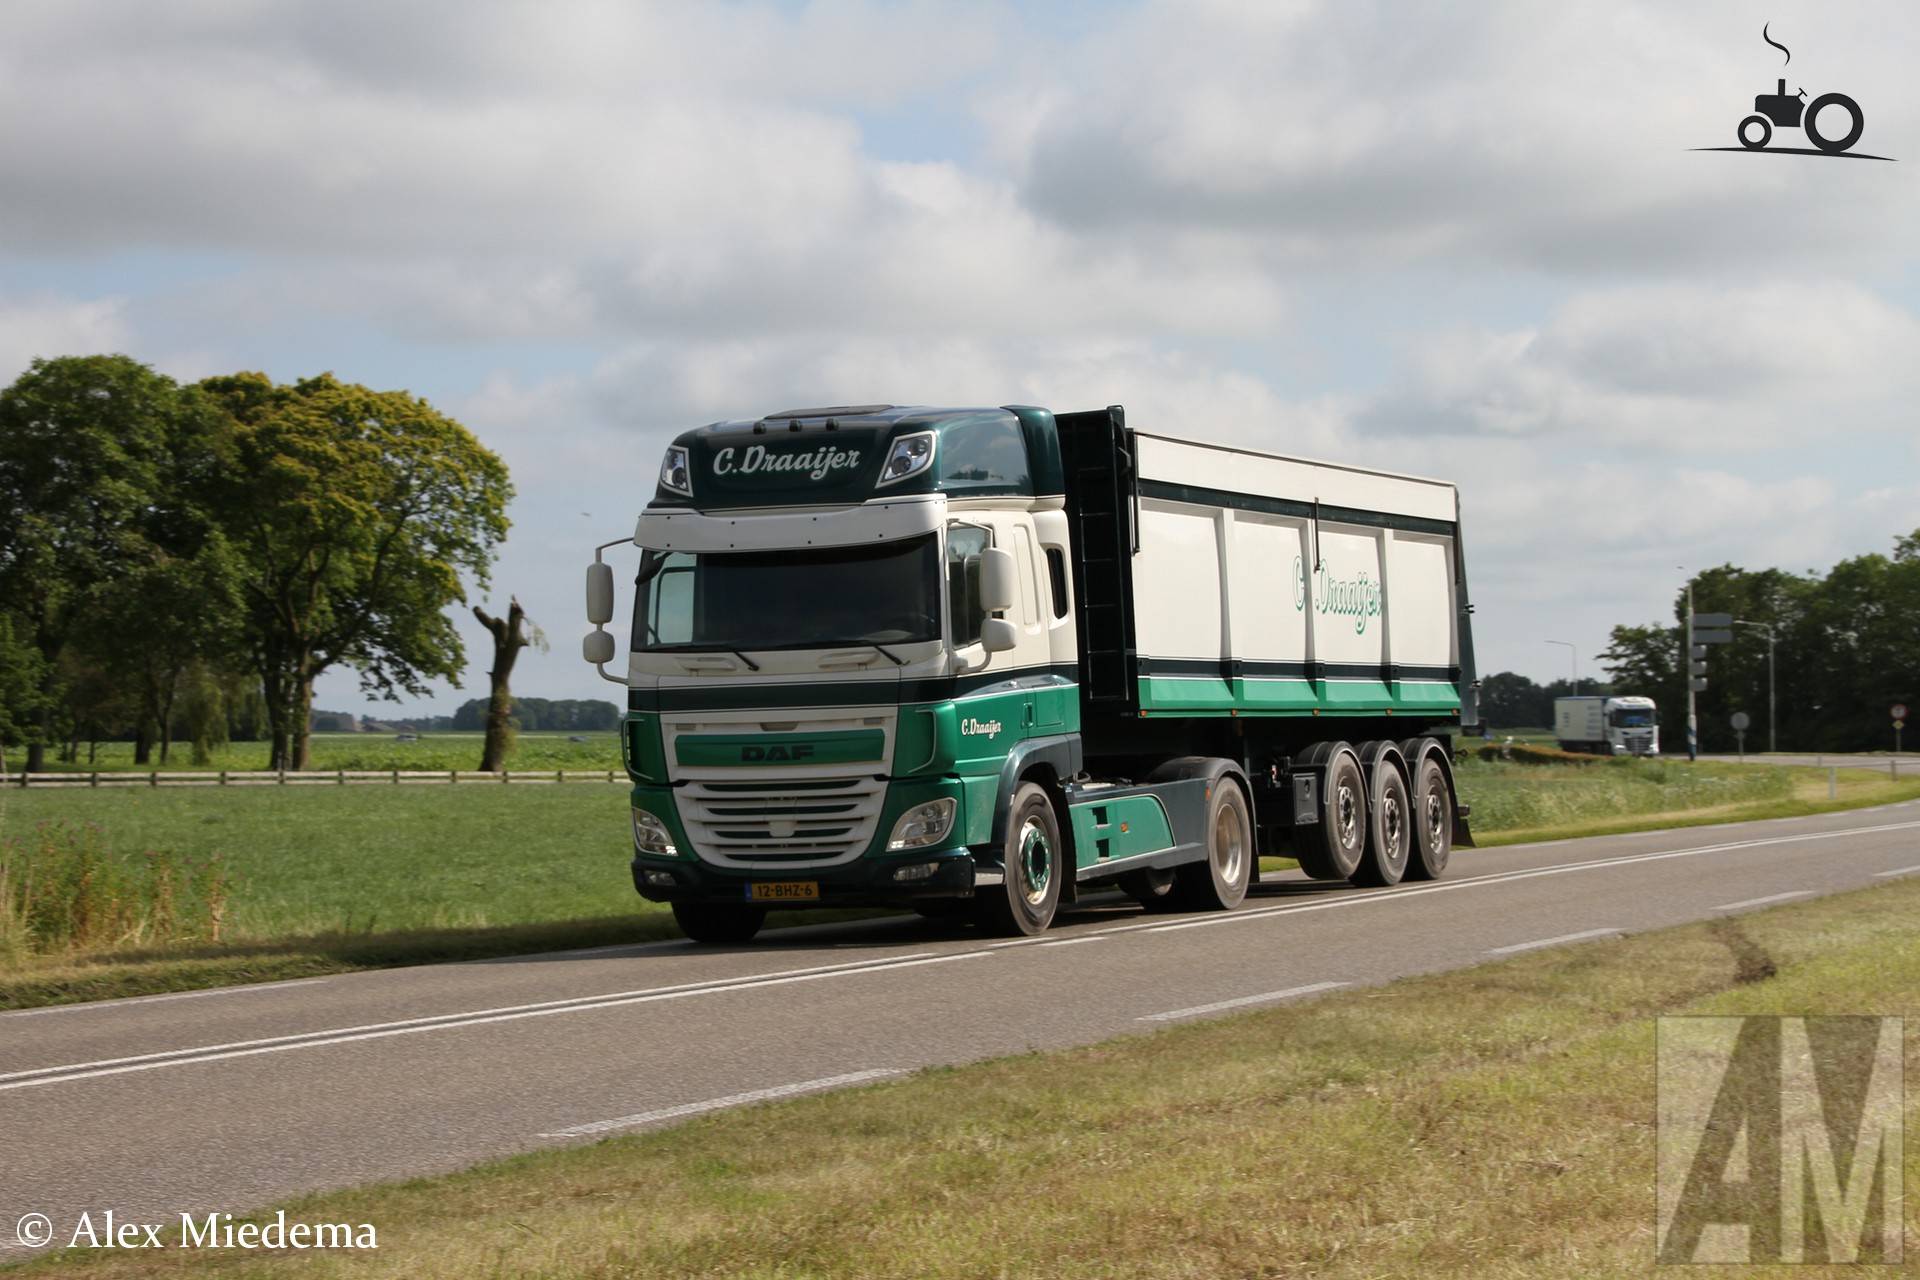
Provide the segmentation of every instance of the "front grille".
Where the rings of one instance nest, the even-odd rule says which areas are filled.
[[[885,780],[871,777],[817,778],[759,782],[690,781],[678,791],[681,818],[697,854],[708,862],[728,867],[800,867],[833,865],[858,857],[872,842],[884,799]]]

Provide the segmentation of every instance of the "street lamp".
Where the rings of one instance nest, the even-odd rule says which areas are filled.
[[[1733,625],[1750,627],[1765,633],[1768,646],[1769,686],[1769,753],[1777,752],[1775,706],[1775,648],[1776,634],[1773,625],[1735,619]]]
[[[1570,669],[1570,678],[1572,686],[1572,693],[1577,697],[1579,680],[1577,674],[1577,649],[1573,643],[1562,640],[1547,639],[1544,643],[1566,647],[1569,651]]]

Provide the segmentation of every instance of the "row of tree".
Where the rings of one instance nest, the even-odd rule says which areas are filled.
[[[504,464],[457,422],[405,391],[378,392],[325,374],[284,386],[254,372],[182,385],[123,355],[39,360],[0,395],[0,743],[26,743],[29,769],[43,768],[47,750],[113,735],[111,725],[132,723],[142,758],[157,744],[163,762],[183,719],[197,741],[257,728],[271,741],[270,768],[304,769],[314,681],[342,664],[356,671],[365,692],[389,698],[424,694],[430,678],[459,679],[466,656],[446,610],[464,599],[463,579],[485,586],[513,491]],[[503,702],[505,673],[497,651],[495,699]]]
[[[516,729],[532,732],[600,732],[618,730],[621,711],[614,703],[603,700],[547,699],[535,697],[515,696],[512,700],[511,717]],[[448,725],[453,731],[472,732],[485,729],[491,708],[490,699],[473,699],[457,708]]]
[[[1769,702],[1767,628],[1773,632],[1777,739],[1781,750],[1848,751],[1891,747],[1890,707],[1902,703],[1920,705],[1920,530],[1897,540],[1891,555],[1869,554],[1841,561],[1826,573],[1795,574],[1776,569],[1749,571],[1729,565],[1702,572],[1692,580],[1695,610],[1730,614],[1745,625],[1736,625],[1734,642],[1708,649],[1708,688],[1697,695],[1701,750],[1731,751],[1737,742],[1729,717],[1742,710],[1753,719],[1746,744],[1764,743]],[[1655,697],[1671,749],[1684,746],[1687,664],[1682,652],[1686,597],[1684,588],[1676,598],[1674,622],[1615,627],[1602,659],[1619,691]]]

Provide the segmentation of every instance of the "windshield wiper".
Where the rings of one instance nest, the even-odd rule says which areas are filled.
[[[906,666],[906,660],[896,655],[876,642],[869,641],[864,642],[898,666]]]
[[[751,670],[756,672],[762,669],[760,665],[752,660],[743,652],[737,649],[728,649],[727,651],[733,654]]]

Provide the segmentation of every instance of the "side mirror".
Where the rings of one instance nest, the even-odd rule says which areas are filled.
[[[590,664],[599,665],[612,661],[615,655],[615,640],[611,633],[597,629],[583,637],[582,649],[585,660]]]
[[[587,567],[586,586],[587,618],[597,627],[612,621],[614,606],[614,586],[612,566],[597,560]]]
[[[980,557],[979,602],[982,609],[989,613],[1012,609],[1015,603],[1017,568],[1013,553],[1003,548],[989,547],[982,552]]]
[[[988,618],[983,622],[980,639],[983,648],[989,653],[1005,652],[1014,648],[1017,643],[1017,630],[1012,622],[999,618]]]

